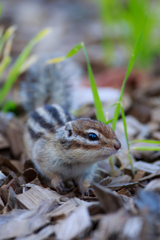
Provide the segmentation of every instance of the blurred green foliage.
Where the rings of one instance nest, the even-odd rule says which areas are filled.
[[[105,58],[107,64],[117,64],[117,59],[116,51],[125,56],[125,60],[128,61],[134,45],[138,38],[143,27],[146,15],[147,15],[147,22],[146,27],[144,32],[144,36],[143,43],[141,43],[138,54],[136,64],[141,67],[147,67],[160,52],[160,33],[159,29],[160,23],[160,1],[156,0],[152,1],[148,0],[101,0],[97,1],[94,1],[98,4],[103,33],[103,50]]]
[[[12,47],[12,43],[14,36],[16,28],[15,26],[12,26],[10,27],[4,31],[2,27],[0,29],[0,81],[2,76],[5,71],[7,72],[7,76],[4,82],[4,83],[0,89],[0,108],[4,111],[14,110],[16,106],[14,102],[12,101],[6,101],[5,103],[5,99],[7,95],[13,86],[18,77],[22,72],[23,67],[28,60],[29,62],[29,56],[32,49],[37,43],[52,31],[48,28],[44,29],[33,38],[22,51],[19,55],[16,60],[12,65],[11,67],[9,66],[12,60],[10,55]],[[4,5],[0,4],[0,17],[1,15],[3,6]]]

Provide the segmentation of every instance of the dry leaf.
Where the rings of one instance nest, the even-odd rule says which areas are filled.
[[[16,194],[16,198],[18,202],[22,208],[31,210],[40,205],[43,201],[47,200],[58,201],[61,195],[58,194],[58,193],[47,188],[45,188],[35,185],[32,184],[32,185],[31,189],[21,194],[17,195]]]
[[[50,207],[50,204],[43,202],[39,207],[38,209],[35,209],[31,211],[23,210],[15,211],[15,210],[10,213],[6,215],[1,215],[0,218],[0,234],[1,239],[7,239],[11,238],[22,237],[30,234],[41,228],[50,222],[46,219],[45,215]],[[43,208],[43,212],[42,210]]]
[[[146,185],[147,186],[143,189],[146,191],[154,191],[160,193],[160,179],[155,179],[151,181]]]
[[[71,199],[66,202],[49,213],[46,215],[49,217],[51,217],[55,219],[58,217],[67,216],[74,210],[79,206],[81,206],[73,199],[75,198]]]
[[[119,196],[111,191],[110,189],[103,187],[101,185],[94,183],[93,186],[96,194],[99,200],[102,205],[102,206],[107,213],[114,212],[121,208],[122,206],[123,205],[121,200]]]
[[[55,229],[56,239],[63,240],[69,240],[74,238],[81,234],[82,236],[83,234],[83,232],[90,227],[91,227],[91,222],[88,210],[87,209],[85,206],[80,206],[73,212],[64,220],[61,220],[59,223],[55,225]]]

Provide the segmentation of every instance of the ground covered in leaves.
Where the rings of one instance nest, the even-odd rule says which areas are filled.
[[[41,182],[37,172],[33,167],[30,161],[26,159],[23,143],[23,125],[21,121],[9,113],[7,114],[1,113],[0,116],[0,213],[0,239],[100,239],[159,239],[160,233],[160,171],[159,152],[132,152],[134,162],[135,176],[133,176],[128,162],[125,158],[122,151],[115,157],[115,177],[112,177],[110,166],[108,161],[100,163],[95,176],[95,181],[92,185],[87,195],[82,196],[78,189],[74,188],[72,192],[61,195],[55,191],[44,186]],[[151,132],[156,135],[157,130],[149,130],[149,125],[155,125],[154,121],[148,125],[140,123],[133,117],[126,118],[128,123],[129,138],[139,137],[144,138]],[[121,134],[121,121],[120,119],[117,126],[117,134]],[[122,144],[122,148],[125,148],[125,144]],[[120,141],[123,142],[123,137]]]
[[[27,159],[23,144],[23,137],[24,125],[27,118],[25,110],[29,111],[34,109],[26,110],[25,106],[29,107],[28,102],[31,102],[31,107],[36,108],[35,99],[38,103],[44,104],[41,94],[45,88],[46,82],[51,83],[50,79],[46,79],[47,74],[44,72],[45,79],[44,84],[38,82],[39,72],[32,76],[32,71],[28,70],[25,74],[21,75],[7,98],[14,101],[18,106],[16,113],[18,117],[11,113],[4,114],[0,111],[0,239],[25,239],[29,240],[46,239],[86,239],[101,240],[105,239],[112,240],[141,240],[160,239],[160,151],[136,151],[135,148],[139,146],[149,147],[156,145],[143,143],[130,143],[130,149],[135,173],[133,177],[127,154],[128,150],[123,125],[121,118],[117,121],[116,133],[122,145],[121,149],[114,158],[114,177],[111,169],[108,160],[100,163],[95,176],[95,180],[88,192],[83,197],[76,186],[70,193],[62,195],[44,185],[29,159]],[[87,50],[98,87],[98,91],[104,107],[114,104],[118,101],[121,87],[127,68],[119,67],[106,68],[101,48],[102,36],[96,8],[91,8],[91,1],[86,5],[85,1],[72,1],[67,11],[67,0],[63,1],[62,5],[57,1],[50,1],[47,5],[45,0],[32,6],[33,1],[6,0],[2,22],[6,28],[10,25],[18,25],[18,30],[14,40],[13,57],[17,56],[32,37],[34,33],[39,31],[44,27],[52,25],[56,26],[48,42],[40,44],[35,52],[39,54],[47,51],[54,54],[55,49],[59,50],[62,46],[65,54],[77,43],[83,40],[87,46]],[[128,137],[130,142],[136,139],[147,139],[160,140],[160,62],[157,57],[149,73],[143,70],[133,70],[128,79],[123,98],[123,106],[126,116]],[[86,70],[86,61],[83,54],[76,54],[74,61],[78,63],[78,68],[74,67],[75,73],[83,72],[80,84],[75,87],[71,101],[71,110],[78,107],[77,116],[95,118],[95,110]],[[59,79],[67,75],[73,77],[73,72],[66,72],[62,70]],[[109,119],[113,119],[114,107],[106,109],[109,114]],[[120,66],[123,57],[121,53],[114,66]],[[33,90],[24,96],[21,91],[29,88]],[[0,83],[0,88],[6,77],[5,73]],[[50,96],[43,96],[52,103]],[[54,78],[57,73],[50,77]],[[28,75],[30,79],[27,84]]]

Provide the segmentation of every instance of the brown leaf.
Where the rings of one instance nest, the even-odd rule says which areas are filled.
[[[94,183],[93,182],[93,187],[97,196],[98,197],[100,202],[102,205],[102,206],[107,213],[114,212],[121,208],[123,205],[121,200],[119,196],[114,193],[109,189],[101,186],[101,185]]]
[[[131,177],[128,175],[124,175],[120,176],[117,177],[113,178],[112,177],[112,182],[107,185],[107,187],[113,189],[117,189],[123,186],[124,186],[125,183],[129,183],[131,181]]]
[[[109,184],[108,183],[107,188],[109,188],[113,190],[118,190],[122,188],[132,188],[138,184],[138,182],[127,182],[131,180],[131,177],[128,175],[123,175],[125,176],[120,176],[112,179],[114,180]],[[119,182],[118,180],[119,178]]]
[[[123,195],[124,195],[128,197],[131,197],[131,193],[126,189],[124,188],[122,189],[116,193]]]
[[[58,224],[55,225],[55,229],[56,239],[63,240],[65,237],[65,240],[67,240],[72,239],[81,234],[82,237],[84,232],[84,231],[91,227],[91,222],[88,210],[87,209],[85,206],[80,206],[68,216],[65,220],[61,220]]]
[[[145,171],[140,170],[139,169],[134,177],[133,182],[136,182],[140,179],[145,175]]]
[[[20,157],[20,156],[24,149],[23,138],[23,134],[24,130],[22,124],[18,119],[14,118],[9,121],[9,124],[6,131],[6,135],[10,144],[11,150],[14,157],[16,158]]]
[[[12,210],[12,209],[16,209],[18,205],[17,204],[17,200],[15,198],[16,195],[13,189],[10,187],[9,190],[7,203],[3,212],[5,214]]]
[[[0,133],[0,149],[10,148],[8,147],[10,146],[9,143],[5,137]]]
[[[152,191],[159,192],[160,194],[160,179],[155,179],[151,181],[146,185],[147,186],[143,189],[146,191]]]
[[[7,160],[9,159],[2,157],[4,156],[0,156],[0,169],[4,168],[3,167],[7,168],[7,169],[12,171],[16,173],[18,173],[18,169],[15,167],[13,165],[10,161],[11,160]]]
[[[0,196],[5,206],[7,204],[8,200],[9,189],[6,189],[0,188]]]
[[[12,238],[21,237],[28,235],[43,227],[44,226],[50,222],[46,219],[45,215],[51,206],[50,204],[44,202],[38,207],[40,208],[31,211],[25,210],[19,210],[13,211],[10,213],[6,215],[1,215],[0,218],[0,227],[1,239],[8,239]]]
[[[22,176],[23,176],[26,182],[26,183],[30,183],[41,186],[41,184],[38,178],[38,174],[36,170],[32,168],[28,168],[30,169],[26,169],[23,173],[22,171]]]
[[[105,186],[106,186],[112,182],[112,178],[108,176],[108,177],[102,179],[99,183],[100,185]]]
[[[58,201],[61,196],[58,193],[47,188],[45,188],[35,185],[32,184],[32,185],[31,189],[21,194],[17,195],[16,194],[16,198],[18,202],[22,208],[31,210],[40,205],[43,201],[47,200]]]
[[[53,217],[51,218],[55,220],[56,218],[68,216],[69,214],[79,206],[80,205],[76,203],[78,202],[73,199],[75,198],[71,199],[66,202],[49,213],[46,215],[49,217]]]
[[[45,227],[36,234],[32,234],[32,235],[20,238],[17,238],[17,240],[41,240],[46,239],[54,233],[55,229],[56,228],[52,225],[49,225]],[[52,239],[54,239],[53,237]]]
[[[16,169],[20,172],[24,171],[23,170],[23,166],[22,161],[18,160],[10,160],[11,164],[13,164],[14,167],[16,167]]]
[[[160,177],[160,170],[157,171],[157,172],[149,175],[138,180],[140,181],[137,182],[141,182],[153,179],[157,177]]]
[[[4,207],[4,203],[1,197],[0,198],[0,211],[2,211]]]
[[[124,226],[126,222],[129,217],[128,213],[123,209],[120,210],[115,213],[112,213],[108,214],[101,218],[100,223],[99,221],[98,227],[94,233],[92,239],[95,240],[101,240],[108,239],[106,240],[113,239],[117,239],[117,236],[121,233]]]
[[[17,176],[14,172],[10,171],[9,175],[7,177],[4,182],[4,185],[2,187],[5,189],[10,189],[8,188],[12,187],[16,194],[22,193],[22,189],[21,184],[25,184],[26,182],[21,177],[17,177]]]

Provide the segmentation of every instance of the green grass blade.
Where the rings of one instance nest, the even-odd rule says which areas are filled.
[[[6,41],[5,46],[3,50],[3,57],[11,56],[10,55],[12,47],[13,39],[13,35]]]
[[[3,106],[2,109],[3,112],[7,112],[10,111],[14,112],[17,106],[15,102],[11,101],[6,101]]]
[[[131,143],[131,144],[134,143],[140,142],[144,143],[153,144],[160,144],[160,141],[154,140],[144,140],[136,139],[137,140],[133,140]]]
[[[3,4],[1,2],[0,4],[0,16],[1,18],[3,8]]]
[[[109,159],[109,161],[111,169],[112,176],[115,177],[115,172],[114,167],[113,158],[112,155]]]
[[[122,85],[120,94],[119,99],[118,101],[121,102],[123,97],[125,86],[131,71],[135,62],[136,57],[139,49],[140,45],[144,32],[146,24],[147,18],[147,16],[145,19],[143,28],[141,33],[135,46],[130,60],[128,65],[125,77]],[[112,125],[113,130],[115,130],[117,121],[119,116],[120,107],[120,103],[119,105],[118,103],[114,114],[114,119]]]
[[[11,57],[9,56],[5,56],[7,57],[4,57],[0,64],[0,79],[1,77],[3,72],[7,67],[10,63],[11,61]]]
[[[82,44],[84,43],[79,43],[73,47],[67,54],[68,55],[57,58],[51,59],[46,62],[48,64],[52,64],[61,62],[68,58],[72,57],[73,56],[77,53],[78,53],[79,50],[82,49]]]
[[[114,120],[112,119],[109,120],[104,123],[108,124],[112,122]]]
[[[114,132],[116,128],[116,124],[119,116],[120,107],[120,103],[118,104],[117,104],[114,114],[113,120],[114,119],[112,123],[112,128]]]
[[[2,50],[2,49],[6,41],[12,36],[13,36],[14,32],[15,32],[16,28],[15,26],[12,26],[8,28],[3,35],[0,40],[0,55]]]
[[[133,176],[135,175],[135,171],[133,165],[133,161],[131,156],[129,152],[128,153],[128,157],[131,168],[131,169]]]
[[[122,102],[117,102],[104,108],[103,109],[105,110],[112,107],[117,105],[117,104]]]
[[[121,107],[121,112],[123,124],[124,128],[125,136],[127,144],[128,150],[130,149],[129,140],[128,141],[127,127],[125,115],[124,110],[121,104],[120,109]]]
[[[160,147],[151,147],[143,146],[145,147],[141,146],[143,147],[135,147],[131,148],[131,150],[142,151],[160,151]]]
[[[21,67],[24,62],[28,57],[32,49],[35,45],[36,44],[47,35],[50,33],[50,29],[45,29],[43,30],[31,40],[21,53],[17,59],[9,73],[7,78],[1,90],[0,91],[0,104],[1,106],[2,102],[10,90],[17,78],[19,74],[20,70]]]
[[[81,50],[84,44],[82,41],[81,43],[79,43],[75,46],[73,47],[71,51],[70,50],[66,56],[66,58],[72,57],[74,55],[79,52],[80,48]]]
[[[83,51],[85,55],[87,63],[88,72],[91,88],[94,100],[94,102],[96,110],[96,116],[98,120],[104,123],[106,123],[106,120],[104,115],[103,108],[102,104],[100,100],[97,88],[94,77],[91,67],[87,52],[85,47],[83,44]]]
[[[130,146],[128,138],[127,129],[127,125],[126,121],[125,114],[122,104],[120,106],[122,118],[124,128],[125,136],[127,144],[128,150],[128,155],[127,153],[128,158],[131,168],[133,176],[135,175],[135,171],[134,170],[132,158],[129,152],[130,148]]]
[[[75,46],[68,52],[66,56],[61,57],[48,60],[47,63],[48,64],[57,63],[63,61],[68,58],[73,56],[74,55],[81,49],[82,49],[85,55],[87,63],[88,74],[90,82],[92,92],[94,100],[94,102],[96,110],[96,116],[98,120],[104,123],[106,123],[106,121],[103,110],[102,104],[100,100],[97,88],[94,77],[90,63],[87,52],[85,46],[83,42],[79,43]]]

